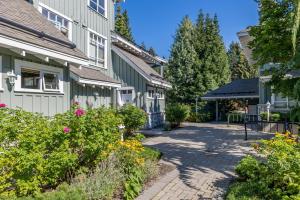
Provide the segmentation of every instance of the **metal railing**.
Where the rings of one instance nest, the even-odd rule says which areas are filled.
[[[249,121],[245,120],[244,124],[245,130],[245,140],[248,140],[248,128],[250,128],[250,130],[255,130],[258,132],[263,132],[276,133],[274,132],[284,133],[288,131],[293,134],[299,134],[300,123],[296,122],[278,121],[258,121],[260,120],[254,121]]]
[[[249,114],[241,113],[229,113],[227,116],[227,123],[228,127],[231,123],[235,123],[242,124],[246,121],[258,121],[258,115]]]

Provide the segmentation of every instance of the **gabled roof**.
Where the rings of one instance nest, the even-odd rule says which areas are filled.
[[[72,61],[84,64],[88,59],[85,54],[75,47],[76,47],[73,43],[69,41],[67,37],[62,34],[54,25],[42,16],[37,9],[36,9],[29,3],[24,0],[0,0],[0,45],[6,45],[13,48],[20,48],[24,50],[33,51],[31,52],[36,53],[35,48],[41,48],[49,50],[54,53],[58,52],[63,55],[74,57],[73,59],[69,58],[69,61],[72,62]],[[51,54],[50,57],[55,55],[57,54]]]
[[[251,79],[244,79],[236,80],[217,89],[213,91],[209,92],[200,99],[207,100],[230,99],[244,99],[259,98],[259,80],[258,78],[255,78]]]
[[[136,55],[133,54],[121,48],[114,45],[112,45],[112,50],[119,56],[123,59],[130,65],[147,80],[151,83],[155,85],[160,85],[164,87],[171,88],[171,84],[167,81],[158,73],[144,60]]]
[[[79,68],[72,66],[70,66],[71,76],[72,78],[78,82],[83,84],[96,85],[114,87],[121,87],[121,83],[118,81],[113,79],[101,72],[101,71],[88,68],[85,67]]]

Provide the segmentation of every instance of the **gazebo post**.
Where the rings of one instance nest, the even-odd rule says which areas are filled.
[[[216,100],[216,121],[219,121],[219,117],[218,104],[218,100]]]

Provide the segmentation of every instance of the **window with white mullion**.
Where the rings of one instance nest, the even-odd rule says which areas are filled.
[[[89,0],[89,6],[94,10],[100,14],[104,16],[106,16],[106,0]]]
[[[106,51],[106,43],[105,39],[93,33],[90,33],[89,52],[90,64],[98,67],[105,67]]]

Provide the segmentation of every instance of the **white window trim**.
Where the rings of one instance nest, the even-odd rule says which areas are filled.
[[[3,68],[2,64],[3,66],[2,61],[2,56],[0,56],[0,91],[1,91],[5,90],[3,89],[3,85],[2,85],[4,81],[3,80],[3,70],[2,72]]]
[[[134,99],[136,98],[136,94],[135,89],[134,87],[120,87],[122,88],[118,88],[117,90],[120,96],[121,95],[123,94],[120,92],[124,91],[128,91],[131,90],[132,92],[132,103],[134,103]]]
[[[89,28],[87,30],[87,57],[90,58],[90,33],[92,33],[98,36],[103,38],[105,40],[105,44],[104,59],[104,67],[103,67],[96,65],[88,64],[91,66],[99,68],[106,69],[108,68],[108,41],[107,37],[103,36],[105,35],[100,34],[93,30]]]
[[[104,10],[105,14],[104,15],[98,12],[98,10],[93,9],[90,5],[90,0],[87,0],[87,4],[90,9],[94,11],[101,16],[102,16],[107,19],[108,17],[107,18],[108,14],[107,16],[108,13],[107,4],[108,6],[107,1],[108,0],[104,0]]]
[[[65,15],[50,7],[40,2],[39,5],[38,9],[41,14],[42,14],[42,8],[44,8],[60,16],[61,17],[62,17],[69,21],[68,26],[69,26],[68,29],[69,30],[68,34],[68,38],[71,42],[73,38],[72,36],[73,24],[74,21],[69,17]]]
[[[17,92],[22,92],[41,93],[45,93],[56,94],[54,93],[64,94],[64,92],[63,69],[61,68],[53,67],[26,61],[19,60],[15,60],[15,72],[17,76],[15,83],[14,91]],[[40,71],[40,89],[29,89],[21,88],[21,68],[31,69]],[[58,74],[59,84],[59,90],[54,90],[44,89],[43,84],[44,84],[44,80],[43,74],[46,73],[53,73]]]

